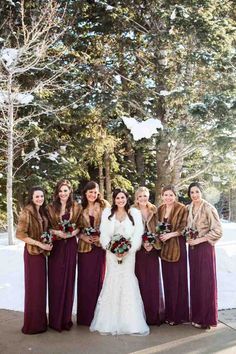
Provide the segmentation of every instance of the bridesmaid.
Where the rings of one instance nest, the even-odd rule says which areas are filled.
[[[217,311],[217,284],[216,277],[215,244],[218,239],[222,236],[222,229],[217,211],[213,206],[202,198],[202,189],[199,183],[195,182],[190,184],[188,190],[188,194],[192,201],[188,207],[189,211],[188,222],[188,227],[198,232],[196,239],[190,239],[186,242],[190,245],[189,250],[190,276],[190,294],[191,316],[192,325],[198,328],[206,329],[217,325],[218,314]]]
[[[21,331],[25,334],[35,334],[47,331],[46,302],[46,258],[43,251],[51,251],[52,247],[51,245],[42,243],[40,238],[42,234],[47,228],[47,219],[45,213],[45,207],[44,192],[41,187],[32,187],[29,193],[27,204],[21,213],[19,217],[16,233],[17,238],[25,242],[24,257],[25,287],[24,325]]]
[[[100,197],[99,192],[99,187],[97,183],[93,181],[89,181],[86,185],[82,193],[82,205],[83,209],[81,214],[80,221],[81,232],[79,238],[78,253],[78,264],[77,307],[77,325],[83,325],[90,326],[93,318],[98,297],[102,287],[105,269],[105,252],[101,247],[98,235],[94,236],[86,235],[83,229],[91,227],[99,230],[102,212],[105,207],[109,206],[108,202]]]
[[[146,321],[148,325],[160,325],[164,319],[164,302],[160,276],[159,257],[159,250],[161,246],[159,239],[153,246],[148,242],[143,242],[140,250],[136,254],[135,272],[138,279],[141,294],[144,305],[146,316]],[[134,207],[141,211],[145,232],[148,231],[154,233],[156,232],[156,217],[157,207],[149,202],[149,190],[145,187],[139,187],[135,194],[135,200]]]
[[[163,204],[158,207],[158,221],[170,224],[171,232],[160,235],[160,239],[163,243],[161,252],[163,280],[165,297],[165,322],[171,325],[175,325],[189,321],[188,291],[187,276],[187,256],[185,240],[182,234],[187,222],[187,210],[184,205],[176,201],[176,192],[173,186],[169,185],[162,189],[162,196]]]
[[[54,194],[52,204],[48,205],[47,209],[50,229],[50,231],[56,238],[53,244],[53,250],[49,258],[48,270],[49,284],[49,326],[59,332],[63,330],[69,330],[73,324],[71,320],[74,295],[75,276],[77,251],[77,241],[75,236],[79,233],[78,226],[79,216],[82,208],[77,202],[73,201],[73,193],[71,184],[68,180],[64,179],[57,183]],[[69,230],[62,230],[62,225],[67,223],[74,224],[70,233],[66,232]]]

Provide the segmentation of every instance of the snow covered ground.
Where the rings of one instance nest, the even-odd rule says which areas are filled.
[[[24,243],[17,240],[15,246],[7,246],[7,234],[0,234],[0,308],[23,311],[24,305],[24,285],[23,262],[23,251]],[[216,244],[217,264],[218,288],[219,305],[219,309],[236,308],[236,223],[223,223],[224,233],[222,239]]]

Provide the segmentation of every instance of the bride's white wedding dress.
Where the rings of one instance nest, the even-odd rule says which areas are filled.
[[[135,266],[135,253],[140,247],[142,242],[141,237],[143,233],[143,225],[140,211],[136,209],[132,208],[131,213],[134,219],[135,225],[133,226],[127,215],[125,221],[120,222],[113,216],[110,221],[108,218],[111,212],[110,208],[106,208],[103,213],[100,230],[101,231],[100,241],[104,249],[108,245],[113,235],[118,233],[130,239],[132,246],[130,250],[123,260],[122,264],[118,264],[117,257],[109,251],[106,251],[106,273],[103,285],[97,304],[93,320],[90,327],[90,331],[98,331],[102,334],[111,334],[115,335],[120,334],[145,335],[149,334],[149,328],[146,323],[144,309],[137,279],[134,272]]]

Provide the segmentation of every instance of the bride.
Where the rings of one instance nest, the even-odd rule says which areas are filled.
[[[111,208],[107,208],[103,211],[100,229],[101,232],[100,241],[103,248],[107,249],[113,236],[119,234],[131,240],[131,249],[122,255],[122,263],[119,261],[117,256],[109,250],[106,251],[106,264],[107,268],[102,290],[98,299],[93,320],[90,327],[90,331],[98,331],[102,334],[112,334],[114,335],[121,334],[145,335],[149,334],[149,328],[146,323],[144,310],[137,279],[134,272],[135,262],[135,253],[141,246],[143,230],[142,218],[140,211],[134,208],[130,209],[127,191],[117,188],[113,193],[113,203]]]

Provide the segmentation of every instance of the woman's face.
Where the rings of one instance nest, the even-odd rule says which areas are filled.
[[[174,193],[172,192],[174,191],[168,190],[166,191],[162,194],[162,198],[163,202],[167,205],[172,205],[175,201],[176,197]]]
[[[66,185],[62,185],[60,189],[59,190],[58,194],[61,201],[62,202],[67,202],[67,201],[69,197],[71,192],[70,188]]]
[[[127,198],[125,194],[122,192],[120,192],[120,194],[119,192],[115,198],[115,205],[120,208],[125,206],[127,202]]]
[[[96,200],[98,196],[99,192],[97,188],[95,188],[93,189],[87,190],[85,194],[86,197],[88,202],[90,202],[94,203]]]
[[[198,187],[194,186],[192,188],[191,186],[190,193],[190,197],[193,202],[197,202],[201,201],[202,197],[202,195],[201,191]]]
[[[42,191],[38,190],[36,191],[34,191],[32,198],[32,200],[36,207],[37,206],[39,207],[43,205],[44,201],[44,193]]]
[[[140,206],[146,206],[148,202],[149,198],[149,194],[148,193],[143,191],[144,192],[140,192],[137,197],[137,201]]]

